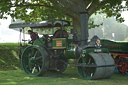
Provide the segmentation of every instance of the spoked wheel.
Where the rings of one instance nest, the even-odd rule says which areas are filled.
[[[28,47],[24,50],[21,60],[23,69],[28,75],[33,76],[40,76],[46,72],[49,65],[49,59],[47,51],[46,52],[45,48],[34,45]]]
[[[83,57],[81,56],[78,60],[78,66],[79,64],[78,68],[78,72],[81,78],[86,79],[84,80],[96,79],[109,78],[114,72],[115,65],[114,61],[112,57],[106,53],[89,53],[88,57]],[[84,66],[85,65],[87,66]]]
[[[66,69],[68,64],[66,63],[68,63],[68,59],[64,58],[62,59],[60,59],[56,60],[56,70],[51,70],[49,71],[55,73],[53,72],[57,73],[55,72],[59,73],[63,73]]]
[[[68,59],[64,58],[66,59],[62,59],[58,60],[57,65],[56,63],[57,69],[56,71],[60,73],[64,72],[65,71],[67,67]]]
[[[119,72],[123,74],[124,75],[128,75],[128,58],[120,58],[120,59],[117,64],[118,64],[118,68]]]
[[[78,66],[78,72],[81,78],[82,77],[84,79],[88,79],[86,80],[91,79],[95,72],[95,68],[93,67],[84,67],[80,66],[79,68]],[[91,57],[89,57],[87,61],[82,60],[85,58],[80,57],[78,61],[78,63],[82,64],[86,64],[85,63],[89,65],[94,65],[95,63],[94,59]]]

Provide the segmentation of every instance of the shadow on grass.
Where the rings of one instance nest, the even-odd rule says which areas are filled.
[[[78,78],[76,79],[80,78],[77,71],[77,68],[73,67],[68,67],[68,69],[65,69],[67,70],[63,73],[59,73],[53,72],[54,73],[50,72],[45,72],[47,73],[43,75],[43,78]]]
[[[108,78],[108,79],[92,80],[84,80],[80,78],[77,72],[77,69],[76,68],[68,67],[64,73],[60,74],[56,73],[46,72],[43,76],[39,77],[31,77],[27,75],[26,74],[23,70],[14,70],[4,71],[0,71],[0,85],[6,85],[4,84],[9,85],[66,85],[64,84],[69,85],[127,85],[128,76],[124,76],[118,73],[119,74],[113,74],[112,77]]]

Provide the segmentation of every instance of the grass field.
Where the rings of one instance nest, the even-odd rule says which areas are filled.
[[[16,43],[0,43],[0,70],[9,70],[18,69],[20,66],[18,60],[18,54],[17,56],[18,48],[18,44]]]
[[[128,76],[124,76],[120,74],[113,74],[109,79],[93,80],[85,80],[81,79],[77,73],[77,69],[75,68],[68,67],[68,68],[63,74],[51,73],[47,73],[45,74],[41,77],[30,77],[27,75],[21,70],[14,70],[4,71],[0,71],[0,85],[128,85]]]
[[[52,73],[48,72],[41,77],[31,77],[27,75],[26,75],[24,71],[20,70],[20,63],[18,61],[18,57],[17,53],[18,47],[16,43],[0,43],[0,85],[128,85],[128,76],[123,76],[120,74],[116,74],[116,73],[112,75],[113,76],[108,79],[94,80],[84,80],[80,78],[77,72],[77,69],[72,67],[68,67],[68,69],[62,74]]]

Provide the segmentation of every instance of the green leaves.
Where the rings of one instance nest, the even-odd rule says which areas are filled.
[[[9,0],[0,0],[0,19],[4,18],[8,18],[6,16],[7,13],[8,15],[11,8],[10,5],[11,5],[11,1]]]
[[[119,1],[115,0],[106,0],[106,2],[105,6],[101,7],[101,9],[99,13],[106,13],[107,15],[107,17],[112,17],[113,16],[117,18],[115,19],[119,22],[123,22],[124,20],[121,16],[121,12],[124,11],[125,7],[126,9],[126,5],[122,5],[122,2],[126,0],[117,0]]]
[[[80,11],[75,8],[76,7],[81,7],[79,6],[74,6],[76,2],[80,3],[80,2],[76,0],[72,1],[68,0],[67,3],[69,3],[67,7],[72,7],[74,8],[69,8],[65,10],[66,6],[66,5],[61,8],[61,5],[62,7],[64,1],[61,1],[60,7],[58,3],[56,3],[60,0],[53,0],[55,1],[47,0],[0,0],[0,18],[6,18],[7,15],[9,15],[14,19],[18,19],[25,20],[25,22],[36,21],[56,19],[61,19],[72,20],[72,18],[75,18],[74,15],[78,16],[79,13],[76,13]],[[124,6],[123,7],[122,2],[126,0],[94,0],[92,1],[96,4],[93,4],[94,9],[99,6],[100,6],[100,8],[98,13],[103,13],[108,14],[105,16],[110,17],[112,16],[116,17],[117,21],[122,22],[125,20],[122,18],[120,13],[127,7],[128,0]],[[84,0],[84,2],[88,2],[90,0]],[[94,13],[98,10],[94,10],[93,13]],[[73,5],[71,6],[69,6],[69,5]],[[93,22],[90,23],[93,24]],[[106,5],[101,5],[104,4]],[[66,11],[61,11],[64,10]],[[84,7],[83,9],[85,9]],[[89,16],[91,16],[90,14]],[[97,26],[96,24],[95,26]],[[92,27],[94,27],[93,25]]]

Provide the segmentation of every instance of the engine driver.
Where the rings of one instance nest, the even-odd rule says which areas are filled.
[[[32,40],[28,42],[31,44],[33,44],[34,41],[39,38],[38,34],[37,33],[32,31],[33,30],[28,30],[28,34],[30,34],[31,39]]]

